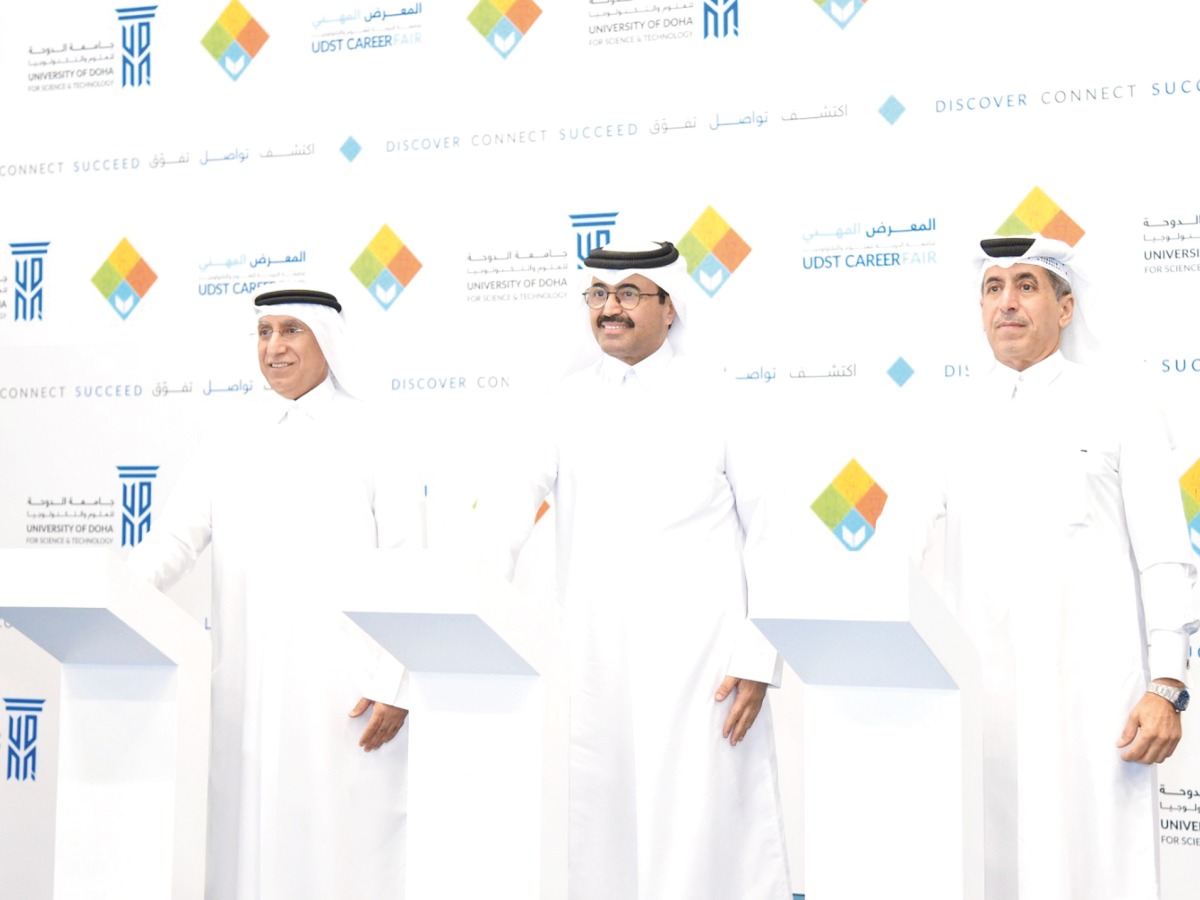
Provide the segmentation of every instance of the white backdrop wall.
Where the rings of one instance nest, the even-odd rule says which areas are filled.
[[[1178,444],[1177,476],[1200,461],[1200,183],[1188,153],[1200,120],[1200,73],[1194,48],[1200,13],[1188,0],[1139,5],[1111,0],[1011,0],[1004,4],[918,0],[411,0],[366,7],[340,2],[181,2],[127,8],[88,0],[50,0],[0,9],[0,546],[111,545],[136,540],[201,436],[265,390],[254,360],[249,297],[272,284],[304,283],[336,292],[360,334],[397,442],[419,445],[425,457],[431,545],[453,542],[457,513],[479,490],[469,474],[501,444],[567,358],[582,319],[575,274],[579,249],[606,240],[672,239],[686,249],[707,298],[694,316],[711,350],[768,423],[798,518],[814,522],[808,506],[852,457],[870,473],[897,471],[881,445],[908,459],[931,454],[929,419],[981,366],[975,287],[966,257],[981,234],[1043,230],[1072,242],[1098,291],[1087,298],[1089,319],[1110,350],[1165,403]],[[1161,772],[1165,896],[1182,899],[1200,874],[1200,741],[1193,738]],[[35,649],[0,626],[0,696],[42,696]],[[873,422],[893,430],[825,465],[825,450]],[[208,613],[203,572],[176,594],[199,619]],[[822,524],[799,553],[850,552]],[[1200,474],[1188,474],[1184,518],[1200,516]],[[798,758],[799,734],[783,728],[781,756]],[[903,473],[881,487],[899,502],[908,487]],[[122,512],[122,485],[141,485],[131,512]],[[776,706],[800,702],[796,688],[776,698]],[[911,411],[911,426],[896,426],[896,410]],[[791,813],[792,843],[804,825]],[[247,446],[248,465],[267,450]]]

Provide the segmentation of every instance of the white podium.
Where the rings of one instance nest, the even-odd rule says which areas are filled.
[[[918,572],[885,546],[867,547],[858,554],[838,552],[803,554],[806,573],[789,599],[779,595],[751,609],[752,619],[804,682],[804,890],[808,900],[860,900],[865,897],[983,900],[981,675],[975,654],[950,613]]]
[[[25,900],[87,898],[201,899],[204,893],[210,644],[202,626],[135,574],[107,549],[4,549],[0,551],[0,616],[41,650],[6,639],[9,651],[0,662],[0,692],[7,709],[5,780],[0,781],[0,863],[5,895]]]
[[[298,567],[272,580],[271,590],[323,592],[341,598],[345,613],[406,667],[409,681],[409,759],[406,870],[407,896],[424,900],[456,900],[477,894],[497,898],[558,900],[566,895],[567,743],[566,657],[548,610],[539,610],[499,577],[486,577],[429,553],[380,550],[339,560],[333,569],[316,562],[306,571]]]

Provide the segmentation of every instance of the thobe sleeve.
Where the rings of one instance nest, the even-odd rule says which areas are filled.
[[[1160,409],[1131,404],[1130,420],[1122,436],[1120,463],[1121,489],[1130,540],[1139,573],[1141,599],[1149,649],[1149,677],[1185,680],[1190,635],[1200,628],[1191,591],[1196,574],[1188,544],[1178,485],[1169,474],[1175,471],[1171,454],[1172,442]]]
[[[783,537],[773,532],[770,511],[772,498],[767,488],[773,468],[767,459],[752,457],[749,447],[755,442],[747,423],[737,416],[730,416],[731,427],[726,439],[725,471],[733,493],[736,509],[744,536],[743,561],[747,587],[747,603],[743,620],[726,674],[737,678],[761,682],[776,687],[782,682],[783,658],[749,618],[749,609],[756,600],[769,592],[795,590],[795,580],[786,577],[794,549],[790,552]],[[759,440],[756,446],[763,447],[772,442]]]
[[[131,553],[127,561],[131,568],[161,591],[167,590],[192,569],[197,559],[211,541],[213,520],[212,505],[214,472],[211,453],[199,453],[185,465],[179,479],[147,536]]]

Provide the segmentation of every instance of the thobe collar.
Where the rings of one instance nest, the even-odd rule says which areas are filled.
[[[275,394],[271,421],[278,423],[299,418],[316,419],[325,408],[333,401],[336,391],[332,378],[327,376],[321,383],[305,394],[294,400]]]
[[[606,354],[599,364],[599,376],[605,384],[618,385],[635,383],[642,387],[651,388],[661,382],[670,363],[675,356],[669,340],[664,340],[663,344],[653,353],[632,367],[621,360]]]
[[[1043,390],[1058,378],[1065,369],[1066,360],[1061,351],[1057,349],[1053,354],[1022,371],[1018,371],[998,362],[989,373],[987,384],[988,392],[999,399],[1014,399],[1018,396]]]

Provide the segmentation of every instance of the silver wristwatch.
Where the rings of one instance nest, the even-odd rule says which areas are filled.
[[[1177,713],[1183,712],[1188,706],[1190,695],[1186,689],[1178,688],[1150,681],[1146,691],[1159,695],[1171,703]]]

